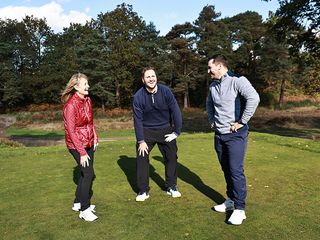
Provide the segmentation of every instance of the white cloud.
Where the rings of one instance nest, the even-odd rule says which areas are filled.
[[[67,13],[65,13],[61,5],[53,1],[52,2],[38,7],[16,6],[9,6],[0,8],[0,13],[1,19],[16,19],[20,22],[27,14],[28,16],[32,15],[38,18],[46,18],[48,25],[56,32],[62,31],[63,27],[68,27],[72,21],[72,23],[76,23],[85,24],[86,22],[91,20],[91,17],[84,12],[81,12],[72,10]]]

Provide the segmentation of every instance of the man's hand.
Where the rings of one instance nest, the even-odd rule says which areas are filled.
[[[144,142],[143,142],[139,144],[138,151],[139,155],[142,155],[144,158],[144,154],[148,154],[148,145]]]
[[[166,134],[165,136],[165,140],[166,142],[170,142],[178,137],[177,136],[175,133],[170,133],[172,134]]]
[[[239,129],[243,127],[244,125],[240,123],[236,122],[234,123],[229,124],[231,125],[230,130],[232,132],[237,132],[238,130]]]
[[[80,161],[80,165],[83,167],[89,166],[89,162],[90,158],[88,155],[83,155],[85,156],[81,156]]]

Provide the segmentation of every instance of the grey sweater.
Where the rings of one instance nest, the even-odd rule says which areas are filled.
[[[232,123],[239,122],[243,124],[247,124],[250,119],[253,115],[259,103],[260,99],[258,94],[246,77],[239,77],[232,75],[232,73],[228,72],[219,80],[214,80],[209,87],[209,91],[207,99],[206,107],[208,115],[208,119],[210,124],[214,123],[215,129],[216,132],[222,134],[230,133],[230,128]]]

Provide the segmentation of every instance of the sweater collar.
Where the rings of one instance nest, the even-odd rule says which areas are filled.
[[[153,92],[150,92],[144,85],[145,90],[150,94],[156,94],[158,90],[158,84],[157,84]]]
[[[225,80],[225,79],[229,77],[229,75],[227,71],[221,78],[220,80],[221,82]]]

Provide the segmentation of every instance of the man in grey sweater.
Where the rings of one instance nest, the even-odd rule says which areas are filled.
[[[246,189],[246,179],[244,173],[244,160],[248,137],[248,122],[253,115],[260,101],[258,94],[250,83],[247,78],[236,76],[228,71],[227,60],[224,55],[214,55],[208,59],[208,72],[213,80],[210,86],[206,104],[209,123],[215,132],[214,141],[214,146],[225,177],[227,200],[223,203],[213,207],[218,212],[225,212],[229,210],[234,210],[228,220],[228,224],[239,225],[246,219],[245,211]]]

